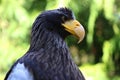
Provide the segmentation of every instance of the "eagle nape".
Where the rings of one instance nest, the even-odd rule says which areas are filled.
[[[78,43],[82,41],[83,40],[85,35],[85,31],[83,27],[75,18],[73,13],[70,9],[66,8],[60,8],[58,9],[50,10],[42,12],[36,19],[33,24],[32,27],[31,36],[30,47],[26,53],[20,58],[15,62],[6,75],[5,79],[3,80],[85,80],[84,76],[83,75],[72,59],[67,45],[65,41],[64,40],[67,36],[72,35],[76,36],[79,40]]]

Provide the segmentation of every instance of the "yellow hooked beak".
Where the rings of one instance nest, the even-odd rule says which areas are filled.
[[[83,40],[85,35],[85,31],[82,25],[76,20],[68,20],[70,21],[66,21],[66,22],[62,24],[65,28],[65,30],[74,35],[78,38],[79,38],[78,44],[79,43]]]

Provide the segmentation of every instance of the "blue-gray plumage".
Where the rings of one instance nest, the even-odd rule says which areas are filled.
[[[5,78],[5,80],[85,80],[81,72],[73,61],[71,57],[67,46],[64,40],[65,38],[71,34],[75,35],[76,37],[80,38],[80,42],[84,37],[84,30],[80,23],[76,21],[74,16],[71,10],[66,8],[61,8],[59,9],[51,10],[43,12],[43,13],[38,16],[33,24],[32,28],[31,37],[30,47],[26,54],[18,60],[16,62],[11,68],[7,74]]]

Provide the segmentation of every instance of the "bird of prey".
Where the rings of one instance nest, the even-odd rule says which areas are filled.
[[[8,72],[4,80],[85,80],[84,76],[83,75],[72,59],[67,45],[65,41],[64,40],[67,36],[72,35],[76,36],[79,40],[80,43],[83,39],[85,34],[85,31],[82,25],[76,20],[74,15],[72,11],[70,9],[66,8],[57,8],[59,9],[50,10],[42,12],[36,19],[33,24],[32,27],[31,36],[30,47],[26,53],[26,54],[17,60]]]

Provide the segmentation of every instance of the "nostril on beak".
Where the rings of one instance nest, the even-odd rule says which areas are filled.
[[[80,24],[76,24],[76,26],[80,26]]]

